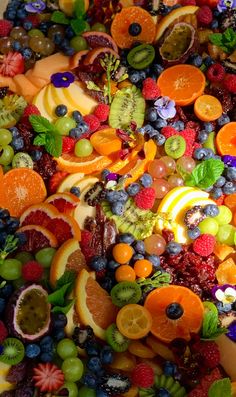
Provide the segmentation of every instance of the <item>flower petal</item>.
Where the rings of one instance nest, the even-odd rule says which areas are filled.
[[[223,302],[225,298],[225,294],[220,288],[215,292],[215,296],[218,301],[222,301]]]

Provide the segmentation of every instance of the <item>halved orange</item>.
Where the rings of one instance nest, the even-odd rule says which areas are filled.
[[[149,311],[144,307],[138,304],[127,304],[120,309],[117,316],[116,320],[116,324],[120,332],[125,336],[130,339],[135,339],[133,340],[139,339],[144,337],[148,334],[151,329],[152,325],[152,317]]]
[[[219,154],[224,155],[229,155],[236,156],[236,122],[232,122],[225,124],[218,132],[216,136],[216,144]]]
[[[174,100],[176,105],[184,106],[192,104],[200,95],[204,92],[206,79],[204,73],[198,68],[194,66],[185,64],[181,64],[172,66],[164,70],[160,75],[157,81],[157,85],[158,85],[161,91],[162,96],[167,96],[171,99]]]
[[[231,385],[232,397],[236,397],[236,382],[232,382]]]
[[[94,151],[90,156],[84,157],[78,157],[72,154],[67,153],[63,153],[59,158],[55,158],[56,161],[60,170],[63,170],[69,173],[81,172],[85,174],[89,174],[94,173],[101,171],[106,168],[112,163],[112,159],[106,156],[102,156]]]
[[[17,230],[18,233],[24,233],[27,239],[26,243],[20,246],[21,251],[33,252],[34,253],[43,248],[52,247],[54,248],[58,246],[58,243],[56,238],[54,234],[50,231],[44,227],[37,225],[27,225],[22,227]]]
[[[37,172],[29,168],[14,168],[4,174],[0,188],[0,207],[7,208],[12,216],[19,217],[23,212],[26,209],[31,205],[43,202],[47,195],[46,187],[42,178]]]
[[[79,242],[81,238],[81,232],[78,224],[74,218],[68,215],[66,215],[59,213],[59,214],[52,219],[51,219],[47,225],[47,229],[53,233],[56,237],[59,245],[63,244],[65,241],[71,238],[76,238]]]
[[[58,210],[52,205],[44,202],[44,203],[39,204],[35,204],[27,208],[22,214],[20,218],[20,224],[21,226],[30,225],[37,225],[41,226],[46,227],[50,220],[54,218],[58,213]]]
[[[225,197],[224,202],[224,203],[230,210],[234,212],[235,210],[236,212],[236,193],[232,193],[234,194],[231,194]]]
[[[91,143],[94,148],[100,155],[104,155],[107,156],[114,153],[119,151],[122,147],[122,143],[121,139],[117,136],[115,128],[107,128],[97,131],[91,135],[90,140]]]
[[[82,269],[77,278],[75,287],[75,291],[76,301],[75,306],[80,318],[84,325],[90,325],[93,329],[95,335],[99,338],[105,340],[105,331],[109,325],[115,322],[116,317],[117,313],[117,307],[113,305],[111,298],[108,292],[102,288],[85,269]]]
[[[219,100],[215,97],[211,95],[200,95],[196,100],[194,104],[194,112],[197,117],[202,121],[213,121],[217,119],[222,115],[223,111],[222,106]]]
[[[236,265],[233,259],[232,258],[228,258],[219,265],[215,273],[216,275],[217,280],[219,285],[229,284],[236,285]]]
[[[64,192],[62,193],[56,193],[48,197],[45,201],[45,203],[48,203],[54,206],[59,212],[70,215],[76,207],[79,204],[80,200],[78,197],[73,194],[69,192]]]
[[[171,285],[165,287],[154,289],[147,297],[145,301],[144,306],[150,313],[152,317],[152,322],[151,333],[161,340],[168,343],[177,338],[183,338],[189,341],[191,333],[196,333],[201,329],[204,312],[204,307],[200,298],[188,288],[181,286]],[[166,311],[171,305],[176,303],[181,306],[183,314],[177,319],[170,319],[167,315]]]
[[[153,20],[151,15],[145,10],[140,7],[136,6],[122,8],[121,12],[116,14],[113,20],[111,27],[111,34],[117,45],[121,48],[130,48],[134,42],[146,43],[151,43],[154,41],[156,33],[156,26]],[[132,36],[129,32],[129,28],[132,23],[137,23],[141,26],[141,30],[140,34],[136,36]]]
[[[88,265],[87,267],[86,262],[84,255],[81,251],[79,243],[77,239],[71,238],[64,242],[54,255],[50,269],[50,282],[53,287],[55,287],[57,281],[63,274],[67,270],[73,271],[78,273],[84,268],[89,271]]]

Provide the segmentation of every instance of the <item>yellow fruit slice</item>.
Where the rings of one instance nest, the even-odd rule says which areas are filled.
[[[146,342],[149,347],[158,355],[168,361],[170,361],[174,362],[175,360],[174,354],[173,353],[166,344],[165,344],[156,338],[152,335],[150,335],[146,338]]]
[[[134,340],[136,341],[131,341],[131,342],[128,347],[128,351],[134,355],[135,356],[142,358],[154,358],[156,355],[156,353],[149,347],[140,341]]]

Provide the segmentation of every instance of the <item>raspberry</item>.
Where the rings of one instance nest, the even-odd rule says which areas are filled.
[[[94,115],[90,114],[92,115],[88,115],[84,116],[84,122],[86,122],[88,124],[90,133],[92,133],[96,131],[100,126],[100,122],[98,118]]]
[[[136,206],[140,208],[141,209],[150,209],[153,207],[155,199],[155,191],[152,187],[148,187],[141,190],[135,195],[134,199]]]
[[[50,194],[52,194],[56,192],[58,187],[62,181],[68,174],[67,172],[62,171],[58,171],[51,176],[49,180],[49,184],[48,189]]]
[[[216,241],[214,236],[210,234],[201,234],[193,243],[193,251],[201,256],[208,256],[213,253],[215,242]]]
[[[163,127],[161,130],[161,134],[165,136],[166,139],[174,135],[177,135],[178,133],[178,132],[175,128],[170,126],[165,126],[167,127]]]
[[[23,118],[27,118],[32,115],[39,115],[41,114],[39,110],[35,105],[31,104],[29,104],[29,106],[28,104],[24,110],[23,114]]]
[[[201,25],[206,26],[210,24],[212,22],[213,18],[212,10],[208,6],[204,5],[198,10],[196,14],[198,23]]]
[[[39,15],[28,15],[24,20],[23,22],[27,22],[27,21],[31,22],[33,26],[31,27],[35,28],[40,24],[40,20],[38,16]]]
[[[208,69],[206,73],[207,77],[209,81],[214,83],[219,82],[223,80],[225,76],[225,70],[223,66],[219,63],[214,63],[216,64],[211,65]]]
[[[217,345],[214,341],[208,341],[204,342],[201,342],[197,343],[194,347],[203,359],[205,367],[207,368],[211,368],[211,369],[215,368],[219,365],[220,361],[220,354],[219,349]]]
[[[222,375],[219,369],[220,368],[214,368],[209,375],[205,375],[201,380],[200,383],[203,390],[207,392],[212,384],[213,383],[218,380],[221,379],[222,379]]]
[[[181,3],[182,6],[192,5],[196,5],[196,1],[194,0],[182,0]]]
[[[72,138],[68,136],[64,136],[66,137],[63,137],[62,146],[62,152],[65,153],[71,153],[69,152],[73,151],[75,144],[75,140]]]
[[[1,320],[0,322],[0,343],[1,343],[5,340],[8,335],[8,331],[3,322]]]
[[[26,263],[25,263],[22,268],[22,276],[25,281],[36,282],[40,280],[43,274],[43,269],[42,265],[35,261],[30,261]]]
[[[158,98],[161,94],[160,90],[155,81],[151,78],[146,78],[143,82],[142,90],[142,94],[145,100],[154,100]]]
[[[223,82],[224,87],[231,93],[236,94],[236,75],[232,74],[227,74]]]
[[[154,371],[152,367],[147,364],[143,363],[140,363],[134,368],[131,374],[131,380],[132,384],[138,387],[147,388],[151,387],[153,385],[154,381]]]
[[[196,138],[196,131],[194,129],[188,128],[186,129],[185,129],[179,132],[179,136],[180,134],[186,141],[187,142],[191,143],[193,144]]]
[[[8,36],[13,26],[13,23],[7,20],[5,20],[1,19],[0,22],[0,37],[3,37]]]
[[[100,103],[96,108],[93,114],[98,118],[100,122],[105,122],[108,118],[110,109],[109,105]]]
[[[188,397],[208,397],[208,393],[203,390],[199,385],[198,387],[197,387],[191,391],[188,395]]]

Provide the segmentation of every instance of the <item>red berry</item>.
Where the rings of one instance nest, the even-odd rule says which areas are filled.
[[[220,361],[220,353],[219,349],[217,345],[214,341],[207,341],[205,342],[201,342],[197,343],[195,348],[200,355],[203,359],[205,367],[207,368],[211,368],[211,369],[215,368],[219,365]]]
[[[208,393],[203,390],[199,385],[198,387],[197,387],[191,391],[188,395],[188,397],[208,397]]]
[[[56,192],[58,187],[62,181],[68,174],[67,172],[62,171],[58,171],[51,176],[49,180],[49,184],[48,189],[49,189],[49,193],[52,194]]]
[[[76,141],[72,137],[66,136],[63,137],[62,146],[62,152],[65,153],[69,153],[73,151],[75,146]]]
[[[196,1],[194,0],[182,0],[181,3],[182,6],[193,5],[195,6],[196,5]]]
[[[41,392],[50,392],[58,390],[63,384],[64,382],[64,375],[62,371],[54,364],[50,363],[46,362],[48,363],[41,363],[37,365],[38,366],[33,369],[34,374],[33,379],[35,382],[35,386],[39,388]]]
[[[24,72],[24,59],[22,55],[20,53],[16,52],[10,52],[7,54],[3,55],[3,57],[0,61],[0,74],[7,77],[13,77],[18,74],[20,74]]]
[[[23,114],[23,118],[27,117],[27,118],[32,115],[39,115],[41,114],[38,108],[33,104],[29,104],[29,106],[28,104],[24,110]]]
[[[94,115],[90,114],[92,115],[87,115],[83,118],[85,123],[88,124],[89,128],[89,132],[92,133],[96,131],[100,126],[100,122],[98,118]]]
[[[205,26],[209,25],[212,21],[213,20],[213,16],[212,11],[209,6],[205,5],[198,10],[196,14],[198,23],[201,25]]]
[[[0,20],[0,37],[4,37],[8,36],[13,26],[13,23],[7,20],[1,19]]]
[[[220,368],[214,368],[209,375],[205,375],[200,381],[202,389],[206,391],[208,391],[211,385],[216,381],[220,379],[222,379],[222,375],[219,369]]]
[[[193,248],[194,252],[200,255],[201,256],[208,256],[213,253],[215,242],[216,241],[214,236],[210,234],[201,234],[195,241],[194,239]]]
[[[231,93],[236,94],[236,75],[234,74],[227,74],[223,82],[224,87]]]
[[[39,263],[35,261],[30,261],[26,263],[25,263],[22,268],[22,276],[25,281],[35,282],[39,281],[42,277],[43,273],[44,270],[42,265]]]
[[[223,66],[219,63],[214,63],[216,64],[212,64],[208,69],[206,74],[209,81],[214,83],[215,82],[219,82],[223,80],[225,76],[225,70]]]
[[[158,98],[161,94],[160,90],[156,83],[156,81],[151,78],[146,78],[143,82],[142,90],[142,94],[145,100],[153,100]]]
[[[161,134],[163,134],[164,135],[166,139],[174,135],[177,135],[178,133],[178,132],[175,128],[170,126],[165,126],[167,127],[163,127],[161,130]]]
[[[93,114],[101,121],[99,122],[105,122],[108,118],[110,109],[109,105],[100,103],[96,108]]]
[[[131,381],[134,386],[145,388],[148,388],[152,386],[154,382],[154,371],[152,367],[147,364],[143,363],[140,363],[135,367],[131,373]]]
[[[0,343],[1,343],[6,339],[8,335],[8,331],[4,323],[2,323],[4,322],[0,320]]]
[[[153,207],[155,200],[155,191],[152,187],[148,187],[141,190],[135,195],[134,200],[135,203],[138,208],[143,209],[150,209]]]
[[[31,27],[36,28],[40,23],[40,19],[38,15],[29,15],[24,19],[23,23],[24,22],[30,21],[31,22],[33,26]]]

